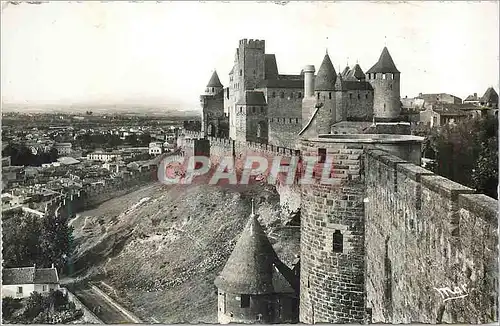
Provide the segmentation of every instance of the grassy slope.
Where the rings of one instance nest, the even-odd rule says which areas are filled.
[[[278,195],[269,186],[255,185],[244,188],[225,188],[203,185],[165,187],[158,185],[153,185],[119,198],[103,203],[100,207],[84,213],[71,223],[75,228],[77,248],[75,270],[89,275],[93,279],[101,279],[116,289],[120,302],[146,321],[156,321],[166,323],[195,322],[217,322],[217,301],[213,281],[224,265],[250,214],[250,199],[255,199],[263,225],[273,234],[271,238],[278,253],[286,263],[290,264],[294,254],[299,252],[299,235],[297,229],[282,229]],[[132,209],[142,198],[149,198],[140,205]]]

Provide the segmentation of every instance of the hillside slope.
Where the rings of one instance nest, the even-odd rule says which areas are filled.
[[[278,193],[267,185],[220,187],[206,185],[172,186],[152,185],[122,197],[111,200],[92,210],[83,213],[71,222],[75,229],[75,243],[77,247],[74,259],[74,271],[93,280],[102,280],[117,291],[104,287],[110,294],[145,321],[168,323],[178,323],[217,322],[217,298],[213,281],[225,264],[249,216],[251,209],[251,199],[255,200],[261,222],[268,232],[278,254],[289,265],[299,250],[299,232],[297,227],[282,227],[289,217],[281,216]]]

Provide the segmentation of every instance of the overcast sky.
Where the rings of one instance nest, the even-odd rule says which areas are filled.
[[[105,104],[142,103],[163,107],[195,108],[213,69],[217,69],[222,82],[226,87],[239,39],[266,39],[266,53],[276,53],[280,73],[297,74],[305,64],[314,64],[317,70],[327,48],[336,69],[359,62],[364,72],[373,65],[386,45],[401,73],[401,95],[415,96],[420,92],[447,92],[463,98],[474,92],[482,94],[491,85],[498,91],[499,73],[499,49],[498,2],[459,2],[447,3],[431,2],[393,3],[348,2],[342,3],[313,2],[291,2],[284,6],[271,3],[244,2],[234,3],[210,2],[166,2],[160,3],[98,2],[70,3],[61,1],[36,5],[25,4],[2,6],[1,29],[1,82],[3,103],[25,103],[32,106],[49,103],[101,103]]]

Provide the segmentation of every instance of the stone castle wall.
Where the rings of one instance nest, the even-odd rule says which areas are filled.
[[[301,281],[300,322],[360,323],[367,319],[373,322],[396,323],[423,322],[476,323],[497,321],[498,270],[497,201],[483,195],[475,194],[473,190],[436,175],[411,162],[419,162],[417,143],[413,145],[329,143],[302,141],[300,155],[317,155],[318,148],[324,148],[334,158],[331,175],[339,181],[333,185],[276,185],[284,208],[301,209]],[[210,151],[216,164],[222,155],[234,155],[239,169],[247,155],[260,155],[272,160],[278,153],[286,157],[298,155],[297,151],[263,144],[234,142],[230,140],[209,139]],[[467,288],[467,297],[446,301],[436,289],[448,287],[453,292],[458,286]],[[343,253],[333,253],[333,235],[338,230],[342,235]]]
[[[382,151],[372,150],[365,155],[366,205],[366,270],[367,304],[372,310],[372,322],[393,323],[419,322],[424,323],[483,323],[497,321],[498,271],[497,201],[484,195],[473,194],[473,190],[436,175],[424,169]],[[465,285],[468,296],[446,301],[436,289],[449,287],[452,291]]]

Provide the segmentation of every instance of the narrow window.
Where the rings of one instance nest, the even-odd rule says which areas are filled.
[[[242,107],[240,107],[240,113],[242,113]]]
[[[333,252],[338,253],[342,253],[343,251],[343,236],[339,230],[336,230],[333,234]]]
[[[256,70],[253,70],[253,74],[255,75],[256,74]]]
[[[349,98],[352,99],[352,93],[349,93]]]
[[[298,94],[298,98],[302,98],[302,94],[300,91]]]
[[[384,103],[384,107],[383,105],[384,109],[385,112],[386,107],[386,103]]]
[[[272,97],[275,98],[276,96],[276,92],[273,91],[272,93]]]
[[[367,95],[366,93],[365,98],[368,99],[368,94]]]
[[[333,93],[329,92],[329,97],[330,101],[332,98],[332,94]]]
[[[392,90],[392,84],[389,85],[390,90]]]
[[[319,163],[324,163],[326,160],[326,149],[324,148],[320,148],[318,149]]]
[[[42,291],[45,292],[47,291],[47,285],[43,285],[42,287]]]
[[[252,107],[252,113],[255,113],[255,107]]]
[[[242,76],[242,70],[240,68],[239,75]]]
[[[289,122],[292,123],[292,118],[291,119],[290,117]]]
[[[361,97],[359,93],[358,92],[357,98],[358,96],[358,101]]]
[[[283,100],[284,96],[284,92],[281,92],[280,94],[280,98],[282,98]]]
[[[317,95],[317,99],[320,99],[320,93],[318,91]]]
[[[18,294],[22,294],[23,292],[23,288],[22,287],[18,287],[18,291],[17,292]]]
[[[250,305],[250,296],[247,294],[242,294],[241,297],[241,308],[248,308]]]
[[[296,123],[299,123],[299,119],[297,117],[296,119]]]
[[[382,74],[382,79],[385,80],[386,78],[386,74],[384,74],[386,73]]]
[[[293,99],[294,93],[292,92],[291,91],[290,98]]]
[[[261,107],[260,110],[261,113],[264,113],[264,107]]]

